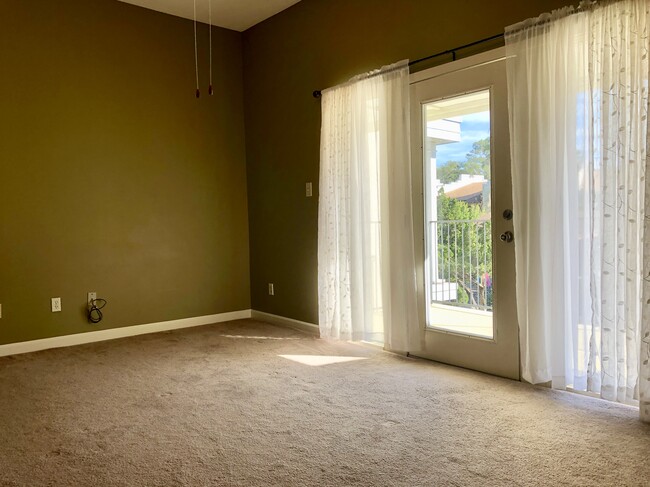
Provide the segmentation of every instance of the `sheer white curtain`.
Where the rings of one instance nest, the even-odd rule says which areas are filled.
[[[643,238],[650,214],[650,191],[646,191],[645,173],[648,162],[648,101],[650,4],[644,0],[627,0],[583,3],[578,10],[567,8],[507,28],[506,43],[516,244],[517,293],[523,379],[536,383],[552,382],[554,387],[567,387],[600,393],[603,398],[624,402],[638,398],[643,419],[650,420],[650,369],[648,365],[650,336],[650,247]]]
[[[318,246],[319,324],[321,337],[349,340],[382,341],[387,349],[413,352],[419,341],[412,218],[409,131],[409,76],[408,63],[404,61],[354,78],[346,84],[322,91],[322,112]]]

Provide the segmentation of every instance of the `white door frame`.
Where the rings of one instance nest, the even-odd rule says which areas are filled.
[[[503,243],[493,236],[512,229],[512,222],[504,220],[501,215],[506,208],[512,208],[507,102],[507,89],[505,81],[505,47],[411,74],[411,136],[414,198],[413,205],[416,251],[416,269],[418,281],[419,316],[425,339],[425,349],[421,356],[436,360],[519,380],[519,352],[518,329],[516,315],[514,261],[514,245]],[[490,88],[491,107],[492,213],[494,288],[494,339],[489,339],[430,328],[426,326],[424,285],[428,285],[425,266],[425,237],[423,153],[423,135],[422,104],[434,100],[479,90]],[[473,69],[485,67],[480,75]],[[483,80],[499,80],[487,83]]]

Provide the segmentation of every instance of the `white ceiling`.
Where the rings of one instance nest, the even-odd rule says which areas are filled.
[[[299,2],[301,0],[212,0],[212,25],[223,27],[241,32],[287,8]],[[193,8],[194,0],[118,0],[124,2],[188,19],[193,19]],[[204,23],[208,24],[209,0],[196,0],[197,10],[197,19]]]

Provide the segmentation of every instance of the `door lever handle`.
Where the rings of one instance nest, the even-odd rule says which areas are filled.
[[[511,231],[507,231],[503,233],[500,236],[501,241],[508,243],[512,242],[514,240],[514,236],[512,232]]]

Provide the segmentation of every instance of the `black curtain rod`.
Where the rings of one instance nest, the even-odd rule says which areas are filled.
[[[503,33],[501,33],[483,39],[448,50],[441,52],[422,58],[409,62],[409,66],[411,66],[443,55],[452,54],[452,60],[456,61],[456,51],[465,49],[480,44],[494,40],[505,37]]]
[[[498,39],[504,37],[503,33],[484,38],[480,40],[476,41],[434,54],[415,60],[409,62],[408,65],[410,66],[433,59],[434,58],[450,54],[452,55],[452,60],[455,61],[456,59],[456,53],[457,51],[472,47],[480,44]],[[317,90],[313,92],[313,98],[321,98],[321,90]]]

